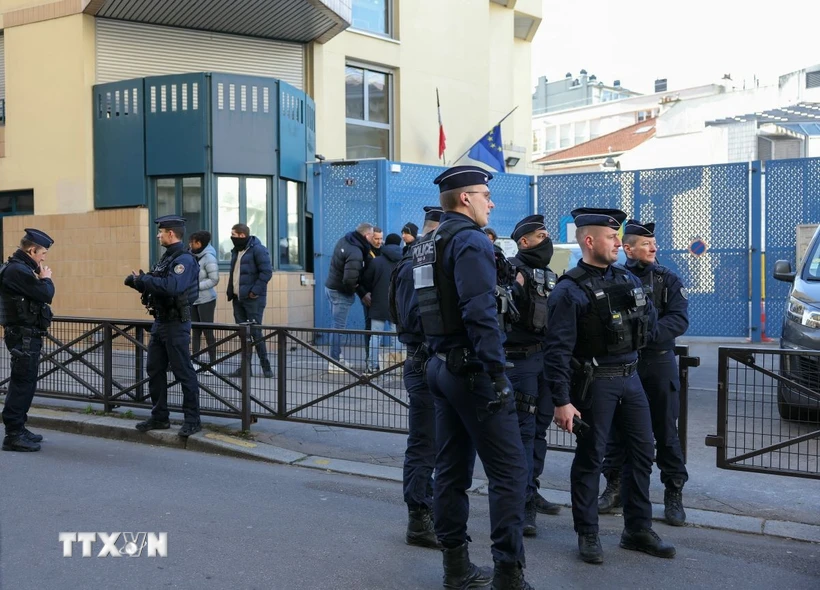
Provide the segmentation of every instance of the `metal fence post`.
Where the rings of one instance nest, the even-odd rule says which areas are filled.
[[[251,322],[240,324],[241,339],[242,343],[241,366],[241,384],[242,390],[241,419],[242,430],[246,431],[250,430],[251,418],[250,385],[253,344],[253,338],[251,330]]]
[[[693,357],[689,356],[689,345],[679,345],[675,347],[675,352],[679,359],[678,365],[680,386],[679,395],[679,403],[678,434],[681,446],[684,462],[685,463],[687,459],[688,423],[688,388],[689,384],[688,375],[689,368],[700,366],[700,357]]]
[[[750,198],[751,202],[750,221],[751,227],[750,252],[750,278],[751,282],[750,289],[750,336],[752,342],[757,343],[762,342],[764,326],[762,326],[763,302],[762,285],[763,277],[762,264],[763,260],[762,245],[762,164],[759,160],[749,163],[749,169],[751,188]]]
[[[283,418],[286,416],[287,408],[287,334],[285,329],[279,329],[277,335],[278,357],[277,356],[278,365],[277,369],[278,373],[277,396],[277,414]]]
[[[103,399],[104,412],[109,413],[112,409],[111,399],[113,391],[113,330],[110,322],[103,322],[103,352],[104,356],[103,371],[104,378]]]
[[[707,435],[705,442],[706,446],[716,448],[716,465],[719,469],[727,466],[725,445],[727,414],[728,384],[728,369],[729,349],[724,347],[720,347],[718,353],[717,412],[717,435]]]
[[[141,382],[145,373],[144,358],[144,351],[142,346],[135,344],[135,352],[134,375],[135,380],[138,384],[135,391],[137,400],[142,401],[144,398],[144,383]],[[137,326],[135,330],[135,340],[140,343],[144,343],[145,331],[143,326]]]

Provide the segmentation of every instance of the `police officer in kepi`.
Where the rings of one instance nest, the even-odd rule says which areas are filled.
[[[192,254],[184,249],[183,240],[186,219],[173,215],[168,215],[156,219],[159,243],[167,249],[158,263],[150,273],[134,272],[125,279],[126,285],[142,293],[142,300],[149,312],[155,319],[148,348],[147,370],[149,381],[149,389],[153,406],[150,418],[137,424],[136,429],[142,432],[170,428],[169,412],[167,404],[167,370],[169,363],[172,372],[181,385],[183,396],[184,423],[177,435],[185,438],[201,430],[199,407],[199,386],[190,356],[191,320],[191,306],[198,297],[198,263]]]
[[[403,373],[404,384],[409,398],[409,430],[404,462],[403,479],[404,500],[408,507],[409,515],[405,539],[408,544],[427,548],[440,548],[433,525],[433,475],[436,453],[435,420],[435,409],[432,395],[424,378],[424,367],[429,357],[419,314],[413,281],[412,255],[409,250],[392,272],[389,293],[389,310],[397,332],[399,341],[405,345],[407,352]],[[426,206],[422,237],[438,228],[443,211],[439,206]]]
[[[649,495],[649,482],[653,460],[652,427],[648,402],[637,373],[638,351],[645,347],[655,329],[657,314],[638,279],[621,266],[615,264],[620,244],[618,232],[627,214],[615,209],[580,208],[571,212],[577,228],[576,238],[581,247],[583,259],[561,277],[549,300],[548,330],[546,338],[545,365],[548,383],[555,405],[555,423],[563,429],[577,434],[577,447],[571,470],[571,491],[573,518],[581,559],[588,563],[603,563],[603,554],[598,532],[598,510],[597,501],[602,463],[613,422],[618,422],[628,451],[622,478],[625,527],[619,544],[622,548],[644,552],[657,557],[674,558],[675,548],[661,540],[652,528],[652,511]]]
[[[39,450],[43,437],[28,430],[25,425],[35,392],[43,337],[51,324],[52,314],[50,306],[55,293],[51,269],[43,264],[49,249],[55,243],[47,234],[36,229],[27,228],[18,248],[0,270],[0,294],[4,316],[2,322],[5,329],[4,340],[11,357],[11,367],[7,394],[2,414],[5,431],[2,450],[30,452]]]
[[[680,278],[669,269],[656,263],[655,223],[642,224],[636,220],[628,220],[624,230],[624,249],[628,259],[627,269],[640,279],[658,312],[657,331],[653,339],[639,353],[638,373],[648,397],[656,446],[656,460],[665,489],[664,500],[666,523],[675,526],[683,526],[686,517],[682,502],[682,489],[688,477],[677,429],[680,408],[679,401],[680,382],[676,358],[674,353],[675,339],[685,333],[689,325],[687,293]],[[606,513],[621,505],[620,492],[621,467],[624,462],[625,448],[620,442],[620,433],[615,429],[608,445],[603,469],[607,482],[606,489],[599,499],[599,513]]]
[[[482,231],[494,206],[488,184],[493,175],[476,166],[460,166],[448,169],[433,181],[440,189],[440,202],[444,211],[439,228],[418,241],[412,249],[413,276],[423,331],[431,352],[426,377],[435,402],[437,449],[434,488],[434,517],[436,534],[443,548],[444,586],[448,588],[478,588],[492,583],[494,590],[532,588],[524,579],[523,513],[527,471],[510,381],[507,377],[503,344],[508,301],[497,285],[496,263],[491,243]],[[488,476],[492,548],[495,572],[474,565],[469,561],[467,527],[469,504],[467,491],[471,485],[476,451]]]
[[[545,389],[544,356],[544,342],[547,326],[547,303],[549,295],[556,285],[557,276],[549,267],[553,252],[553,245],[545,226],[543,215],[531,215],[519,221],[511,235],[519,249],[515,257],[509,259],[515,270],[515,280],[513,288],[514,301],[521,318],[512,325],[504,346],[506,359],[515,366],[506,372],[514,388],[518,419],[528,470],[524,515],[523,536],[536,536],[536,498],[545,504],[547,513],[556,514],[561,510],[559,506],[548,502],[538,494],[536,480],[542,471],[546,449],[546,431],[553,418],[554,409],[549,394],[539,395]],[[539,433],[541,444],[536,454],[535,440]],[[539,455],[537,474],[535,470],[536,455]]]

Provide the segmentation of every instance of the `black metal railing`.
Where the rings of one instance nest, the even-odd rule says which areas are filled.
[[[260,418],[277,419],[400,433],[407,433],[409,401],[404,387],[402,371],[405,353],[390,333],[290,327],[212,324],[193,324],[194,332],[202,331],[192,357],[199,381],[201,414],[240,418],[245,431]],[[151,320],[115,320],[56,317],[44,345],[37,392],[39,396],[101,404],[106,412],[119,406],[148,408],[151,404],[147,384],[146,366]],[[680,439],[686,453],[688,368],[697,365],[698,358],[688,357],[688,346],[675,349],[680,359],[681,399]],[[574,436],[551,427],[546,438],[550,449],[568,451],[575,449]],[[182,401],[181,388],[170,372],[168,406],[179,412]],[[343,361],[334,361],[329,354],[330,335],[339,334]],[[9,355],[5,348],[0,349],[0,369],[8,376]],[[8,378],[0,382],[0,392],[6,389]]]
[[[719,348],[718,384],[717,434],[706,437],[706,444],[716,448],[716,463],[718,468],[820,479],[820,352],[781,349],[735,348]]]

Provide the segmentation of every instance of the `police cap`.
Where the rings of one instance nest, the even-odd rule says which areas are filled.
[[[439,206],[425,206],[423,209],[425,213],[424,221],[440,222],[440,219],[443,214],[443,209]]]
[[[623,211],[617,209],[597,208],[591,208],[583,207],[571,211],[576,227],[593,226],[601,226],[608,227],[612,229],[619,229],[627,216]]]
[[[624,235],[634,235],[646,237],[655,237],[654,233],[655,223],[649,222],[651,223],[642,224],[637,220],[631,219],[627,221],[624,231]]]
[[[544,216],[539,214],[538,214],[525,217],[517,223],[511,235],[512,239],[517,242],[521,237],[532,232],[540,230],[546,230]]]
[[[24,239],[27,240],[47,249],[53,246],[54,240],[44,232],[31,228],[25,228],[25,232]]]
[[[440,192],[444,192],[469,186],[480,185],[486,185],[494,177],[491,173],[477,166],[465,165],[450,168],[434,179],[433,183],[439,186]]]
[[[167,215],[156,218],[154,221],[158,225],[158,229],[185,228],[186,219],[180,216],[176,215]]]

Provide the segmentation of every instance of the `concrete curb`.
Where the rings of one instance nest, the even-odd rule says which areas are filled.
[[[113,417],[101,417],[91,414],[36,408],[29,412],[29,425],[33,427],[111,439],[187,449],[189,450],[281,464],[402,483],[402,468],[310,455],[266,444],[205,430],[186,439],[177,436],[178,428],[174,426],[168,430],[158,430],[141,433],[134,428],[135,420]],[[820,543],[820,525],[774,520],[691,508],[687,508],[687,525],[692,526]],[[539,492],[548,500],[566,507],[571,507],[570,492],[542,488]],[[469,491],[477,495],[488,495],[487,481],[476,479]],[[653,520],[663,521],[663,505],[653,504]]]

